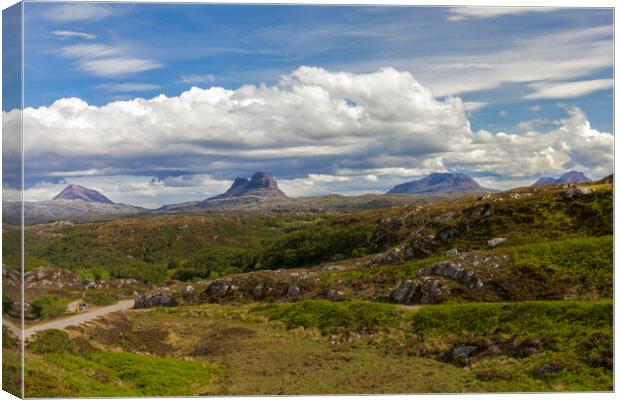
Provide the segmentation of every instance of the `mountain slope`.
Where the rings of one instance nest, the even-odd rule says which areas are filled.
[[[419,180],[412,181],[397,185],[386,193],[419,194],[444,194],[468,192],[483,192],[494,191],[491,189],[485,188],[481,186],[472,178],[464,174],[458,173],[431,173],[431,174]]]

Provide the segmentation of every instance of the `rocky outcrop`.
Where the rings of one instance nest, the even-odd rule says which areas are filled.
[[[420,276],[441,276],[449,278],[468,288],[473,289],[481,288],[483,286],[483,282],[471,271],[466,270],[461,264],[455,262],[445,261],[423,269],[417,274]]]
[[[159,290],[136,296],[133,308],[136,309],[141,309],[157,307],[171,307],[176,306],[179,304],[176,298],[170,293],[168,293],[164,290]]]
[[[424,277],[418,279],[401,281],[394,289],[390,297],[390,300],[395,303],[402,304],[434,304],[439,303],[447,298],[450,292],[439,280],[429,277]]]

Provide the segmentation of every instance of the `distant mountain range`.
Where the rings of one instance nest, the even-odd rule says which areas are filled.
[[[477,183],[474,179],[467,175],[460,173],[433,173],[421,179],[412,181],[397,185],[386,193],[391,194],[433,195],[436,194],[446,194],[472,192],[491,192],[496,190],[483,187]]]
[[[154,210],[114,202],[98,191],[78,185],[70,184],[51,200],[24,203],[24,211],[27,224],[51,222],[61,220],[69,220],[79,222],[94,221],[131,215],[192,212],[211,210],[243,209],[294,210],[316,209],[320,210],[356,208],[373,208],[379,205],[387,206],[415,202],[417,197],[423,202],[425,197],[440,195],[479,192],[492,192],[496,190],[483,187],[472,178],[462,173],[432,173],[424,178],[397,185],[386,193],[392,196],[378,195],[358,196],[354,199],[346,196],[324,196],[290,199],[279,189],[277,181],[266,172],[257,172],[250,179],[237,177],[226,192],[203,200],[167,205]],[[542,177],[533,185],[540,185],[577,182],[591,182],[582,172],[570,171],[557,178]],[[4,202],[3,207],[4,222],[19,223],[21,212],[20,203]]]
[[[591,179],[589,178],[581,172],[572,170],[562,175],[558,178],[546,177],[542,177],[537,180],[532,186],[536,186],[556,184],[575,183],[584,183],[591,182]]]

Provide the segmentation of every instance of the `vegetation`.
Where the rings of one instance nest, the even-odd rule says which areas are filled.
[[[66,312],[67,306],[71,300],[69,299],[56,299],[51,295],[45,295],[33,300],[30,304],[30,310],[33,315],[37,318],[52,318],[57,317],[62,315]]]
[[[56,334],[37,339],[31,346],[40,354],[30,356],[26,365],[26,397],[44,397],[53,393],[59,396],[113,397],[183,395],[200,394],[204,395],[210,393],[214,384],[221,376],[220,369],[208,363],[200,361],[182,360],[120,352],[97,351],[93,350],[80,354],[69,344],[70,340]],[[45,345],[35,344],[43,338]]]
[[[5,314],[9,314],[14,308],[14,303],[12,299],[7,295],[4,292],[2,295],[2,313]]]
[[[341,330],[348,331],[359,331],[368,332],[393,327],[398,324],[401,314],[394,305],[360,301],[338,302],[306,300],[301,302],[285,304],[271,304],[256,306],[251,311],[258,314],[267,316],[268,320],[275,320],[283,322],[288,329],[299,327],[309,328],[313,327],[318,328],[323,332],[333,332]]]

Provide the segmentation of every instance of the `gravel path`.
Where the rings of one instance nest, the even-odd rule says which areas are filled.
[[[24,331],[24,337],[27,339],[37,332],[48,329],[63,329],[70,326],[75,326],[92,320],[113,312],[125,310],[132,308],[134,304],[134,300],[123,300],[112,305],[106,306],[90,311],[43,323],[27,327]],[[7,321],[3,321],[3,324],[7,326],[12,331],[19,336],[20,332],[19,327]]]

